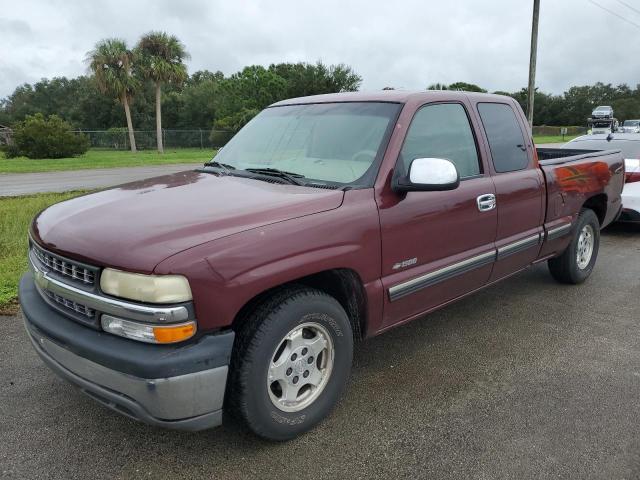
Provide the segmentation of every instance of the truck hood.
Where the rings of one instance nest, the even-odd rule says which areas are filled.
[[[170,256],[197,245],[247,230],[295,218],[338,208],[343,201],[344,191],[271,183],[253,179],[217,175],[193,171],[188,171],[122,185],[103,191],[75,198],[49,207],[34,219],[31,234],[35,240],[49,250],[87,263],[150,274],[158,263]]]

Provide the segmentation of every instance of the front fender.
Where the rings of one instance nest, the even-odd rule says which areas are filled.
[[[381,273],[379,220],[372,189],[347,191],[343,205],[337,209],[297,218],[249,230],[201,245],[180,253],[160,263],[154,271],[159,274],[175,273],[185,275],[190,281],[197,317],[201,328],[219,328],[229,326],[243,306],[257,295],[277,286],[320,272],[340,268],[351,269],[359,275],[365,285],[377,282]],[[375,299],[368,299],[371,304],[378,305]]]

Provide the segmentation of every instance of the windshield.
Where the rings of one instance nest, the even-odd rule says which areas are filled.
[[[604,106],[600,106],[596,108],[595,111],[608,111],[610,107]]]
[[[623,126],[636,126],[640,125],[640,120],[626,120],[625,122],[624,120]]]
[[[215,157],[215,161],[231,166],[237,169],[270,168],[304,176],[303,183],[313,181],[369,186],[373,184],[384,145],[392,129],[400,104],[376,102],[350,102],[283,106],[267,108],[248,123],[235,136]]]

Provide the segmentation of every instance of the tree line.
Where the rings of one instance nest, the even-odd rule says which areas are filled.
[[[131,49],[124,41],[116,39],[101,40],[87,55],[88,74],[76,78],[56,77],[18,86],[12,94],[0,101],[0,124],[11,126],[34,114],[57,115],[78,130],[105,130],[128,126],[132,148],[136,146],[132,130],[191,129],[213,129],[235,132],[267,105],[283,99],[317,94],[358,90],[363,80],[350,66],[300,63],[280,63],[267,66],[251,65],[227,77],[220,71],[201,70],[188,75],[185,62],[189,57],[185,47],[176,37],[163,32],[149,32]],[[598,83],[593,85],[573,86],[560,95],[536,91],[534,124],[558,126],[584,125],[593,108],[598,105],[611,105],[618,119],[640,118],[640,84],[633,88],[625,84],[617,85]],[[448,85],[437,83],[429,85],[427,89],[447,89],[486,92],[482,87],[471,83],[457,82]],[[524,88],[516,92],[495,92],[513,97],[526,109],[528,91]],[[162,152],[162,134],[157,134],[158,148]]]
[[[630,119],[640,119],[640,83],[634,89],[625,84],[615,85],[598,82],[593,85],[573,86],[562,94],[550,94],[542,92],[536,88],[534,102],[534,125],[563,126],[586,126],[587,119],[595,107],[601,105],[613,106],[615,117],[621,120]],[[486,90],[477,85],[464,82],[458,82],[448,85],[439,83],[431,84],[427,89],[444,90],[459,90],[488,93]],[[495,91],[491,93],[511,96],[517,100],[526,113],[528,106],[528,88],[523,88],[517,92]]]
[[[189,77],[184,61],[190,56],[178,38],[163,32],[150,32],[142,37],[134,48],[130,50],[122,39],[106,39],[97,43],[94,50],[87,53],[87,61],[95,84],[101,92],[121,103],[124,108],[131,150],[136,151],[134,131],[130,105],[146,83],[153,89],[154,99],[157,148],[159,152],[163,153],[162,116],[162,103],[166,100],[173,113],[179,112],[186,106],[181,104],[183,93],[180,89]],[[303,94],[324,93],[328,91],[356,90],[362,80],[348,68],[341,66],[327,68],[320,63],[314,66],[302,64],[292,65],[286,64],[272,65],[268,70],[260,67],[249,67],[227,79],[220,75],[200,71],[194,79],[198,86],[218,87],[218,92],[208,92],[217,103],[212,116],[214,127],[235,132],[266,106],[274,101],[286,97],[285,93],[291,90],[286,79],[293,79],[292,86]],[[162,89],[167,86],[173,86],[176,91],[169,91],[166,99],[162,98]]]
[[[86,60],[91,74],[75,78],[57,77],[19,86],[12,94],[0,101],[0,124],[11,126],[34,114],[57,115],[78,130],[107,130],[127,125],[131,150],[136,150],[133,130],[151,130],[155,128],[159,152],[163,150],[161,129],[213,129],[235,132],[266,106],[279,100],[300,96],[357,90],[363,79],[348,66],[341,64],[328,66],[322,63],[279,63],[265,67],[256,65],[248,66],[230,76],[205,70],[188,75],[184,62],[189,56],[183,44],[175,37],[162,32],[150,32],[142,37],[132,50],[120,39],[101,40],[87,55]]]

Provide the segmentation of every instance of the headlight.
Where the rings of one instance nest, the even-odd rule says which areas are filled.
[[[118,297],[149,303],[175,303],[188,301],[192,299],[192,295],[188,281],[185,277],[178,275],[147,275],[132,273],[106,268],[101,273],[100,285],[103,292]]]

